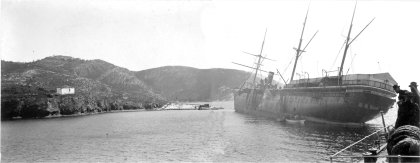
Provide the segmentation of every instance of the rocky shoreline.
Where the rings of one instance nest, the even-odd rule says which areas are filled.
[[[89,95],[81,94],[59,95],[40,89],[35,92],[31,91],[26,91],[26,93],[12,94],[3,94],[1,102],[1,119],[4,120],[38,118],[50,118],[72,116],[77,116],[111,112],[129,111],[150,110],[160,107],[164,103],[143,103],[124,100],[113,97],[96,97]]]
[[[67,115],[51,115],[43,117],[35,118],[23,118],[19,116],[17,117],[13,117],[6,119],[1,119],[6,121],[13,120],[32,119],[46,119],[63,118],[78,117],[82,116],[86,116],[102,114],[111,113],[129,112],[136,112],[153,111],[161,111],[157,109],[133,109],[131,110],[115,110],[99,112],[86,113],[82,113]]]
[[[50,112],[47,114],[43,114],[47,116],[39,116],[43,110],[39,111],[38,113],[34,112],[36,114],[33,116],[22,116],[22,114],[15,114],[12,116],[9,114],[2,115],[1,119],[2,121],[7,120],[11,120],[30,119],[46,119],[72,117],[85,116],[101,114],[108,113],[128,112],[136,112],[151,111],[155,111],[158,109],[156,108],[148,108],[150,109],[142,108],[138,108],[134,109],[130,109],[110,110],[103,110],[103,109],[99,111],[96,110],[91,112],[87,112],[81,113],[82,112],[77,112],[73,114],[61,114],[58,112],[59,113]],[[9,110],[11,109],[7,109],[5,110]],[[20,109],[15,109],[18,110]]]

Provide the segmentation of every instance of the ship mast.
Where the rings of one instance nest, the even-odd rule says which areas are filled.
[[[254,70],[256,70],[254,75],[253,82],[254,87],[256,86],[255,82],[256,80],[257,74],[260,68],[262,60],[260,60],[264,57],[262,57],[262,53],[265,41],[267,30],[267,28],[264,35],[264,37],[260,51],[260,54],[256,57],[258,57],[258,61],[256,67],[256,69]]]
[[[262,62],[264,59],[268,60],[275,61],[275,60],[262,56],[263,49],[264,47],[265,41],[267,30],[267,28],[264,35],[264,38],[261,46],[260,53],[258,55],[242,51],[245,53],[253,56],[258,58],[258,62],[256,63],[256,67],[253,67],[237,63],[233,62],[232,63],[245,67],[250,68],[255,70],[255,72],[253,80],[253,85],[254,89],[256,86],[255,82],[256,82],[257,75],[259,71],[267,72],[268,71],[261,70]]]
[[[342,74],[343,67],[345,60],[346,56],[349,46],[350,36],[352,28],[354,16],[355,14],[357,3],[357,1],[354,8],[354,10],[351,21],[348,33],[346,40],[346,42],[343,56],[339,72],[338,77],[341,78]]]
[[[294,75],[295,73],[297,62],[300,56],[303,52],[305,52],[306,47],[307,47],[312,40],[318,32],[318,31],[314,34],[310,40],[303,49],[302,51],[301,48],[302,43],[303,39],[303,36],[306,24],[308,14],[309,10],[309,5],[307,11],[305,18],[303,25],[303,26],[299,42],[298,47],[299,48],[294,48],[296,51],[296,56],[294,65],[293,70],[291,76],[290,82],[294,81],[293,80]]]
[[[342,72],[343,68],[346,57],[347,52],[349,47],[354,40],[370,25],[375,18],[372,19],[361,31],[357,34],[355,38],[353,38],[350,42],[350,37],[352,29],[353,23],[353,21],[357,5],[357,0],[356,2],[353,13],[349,29],[348,34],[346,40],[346,42],[343,56],[341,64],[338,75],[340,82],[342,78]]]
[[[301,48],[300,50],[301,46],[303,39],[302,40],[304,32],[304,31],[306,24],[308,14],[309,10],[309,6],[307,10],[307,11],[303,25],[303,28],[301,33],[300,40],[298,46],[298,48],[296,50],[296,56],[294,65],[292,73],[290,83],[293,79],[294,75],[298,59],[301,53],[300,54]]]

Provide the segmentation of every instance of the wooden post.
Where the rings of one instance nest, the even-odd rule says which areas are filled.
[[[386,125],[385,122],[383,112],[384,111],[380,111],[380,112],[382,119],[383,126],[384,128],[384,132],[387,133]]]

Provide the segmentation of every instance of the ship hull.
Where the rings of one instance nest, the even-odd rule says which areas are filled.
[[[361,86],[354,85],[352,86],[340,86],[318,87],[292,88],[287,88],[279,90],[262,89],[254,89],[242,90],[235,93],[234,100],[234,106],[236,111],[242,113],[264,115],[275,118],[283,118],[288,115],[299,115],[310,121],[333,123],[364,123],[379,116],[381,111],[385,113],[392,107],[395,101],[393,98],[395,94],[388,90],[367,86],[359,85]]]

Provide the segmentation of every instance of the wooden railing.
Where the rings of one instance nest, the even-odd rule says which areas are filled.
[[[385,90],[393,91],[393,89],[391,85],[383,82],[374,81],[370,80],[343,80],[343,84],[341,85],[366,85],[375,87],[380,88],[387,89]]]
[[[420,159],[420,156],[411,156],[393,155],[377,155],[375,156],[335,156],[334,158],[338,159],[339,158],[346,159],[351,159],[351,162],[355,162],[354,159],[359,159],[364,161],[362,162],[371,162],[369,161],[365,161],[366,159],[367,158],[371,160],[372,160],[372,158],[379,161],[377,162],[387,162],[387,160],[379,160],[378,159],[382,158],[385,159],[392,158],[396,158],[398,163],[402,163],[403,161],[403,159],[413,158],[417,158]],[[331,163],[334,162],[333,158],[331,157],[330,156],[330,161]]]
[[[380,88],[391,91],[393,91],[392,85],[391,85],[387,83],[370,80],[343,80],[341,85],[365,85]],[[299,83],[292,84],[288,84],[284,87],[286,88],[303,87],[311,87],[330,86],[339,86],[339,85],[338,81],[329,81],[323,82],[319,81],[313,82],[309,82],[301,79]]]
[[[385,160],[377,160],[381,158],[383,159],[396,158],[397,162],[399,163],[403,162],[403,159],[415,158],[420,159],[420,156],[395,155],[391,155],[383,154],[381,156],[381,152],[385,152],[385,149],[387,145],[385,141],[381,144],[376,144],[378,148],[372,148],[375,149],[374,154],[367,152],[367,154],[357,155],[339,155],[346,151],[352,148],[358,144],[374,136],[378,136],[378,140],[376,141],[381,141],[381,135],[386,137],[390,136],[388,135],[391,127],[392,129],[394,125],[390,125],[386,127],[382,129],[378,130],[351,144],[337,152],[329,157],[331,163],[334,162],[362,162],[360,161],[367,162],[388,162]],[[384,134],[379,134],[382,132]]]

